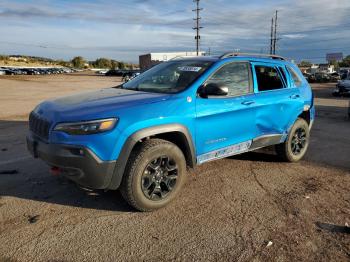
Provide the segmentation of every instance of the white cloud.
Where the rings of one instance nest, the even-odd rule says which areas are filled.
[[[160,2],[153,0],[145,1],[131,0],[87,2],[65,1],[59,4],[48,1],[33,1],[21,2],[5,0],[0,3],[0,36],[0,49],[9,52],[24,53],[34,50],[48,54],[60,55],[65,58],[74,53],[80,52],[88,55],[89,59],[104,55],[127,57],[130,51],[129,60],[137,60],[137,54],[149,51],[178,49],[189,50],[194,48],[193,15],[191,11],[193,5],[192,1],[176,0],[178,1],[165,0]],[[202,15],[202,20],[204,28],[202,32],[202,48],[212,47],[216,51],[238,48],[242,50],[257,51],[268,49],[271,18],[276,7],[279,11],[279,35],[282,39],[279,43],[279,51],[290,56],[301,56],[303,52],[318,57],[329,49],[350,46],[350,41],[344,37],[334,43],[329,40],[333,38],[339,38],[349,34],[350,18],[350,0],[344,0],[269,0],[263,1],[219,0],[217,1],[201,1],[204,8]],[[46,50],[18,45],[8,46],[4,42],[28,43],[48,46]],[[310,48],[310,42],[314,42],[313,46],[314,52],[303,51],[306,47]]]
[[[282,35],[283,38],[296,39],[301,39],[307,37],[307,35],[305,34],[286,34]]]

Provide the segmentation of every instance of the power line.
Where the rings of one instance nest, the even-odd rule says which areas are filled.
[[[201,0],[194,0],[192,1],[196,3],[196,9],[192,10],[192,11],[196,13],[196,18],[193,19],[196,21],[196,26],[192,28],[194,29],[192,30],[196,30],[196,34],[195,38],[196,42],[196,50],[197,56],[199,55],[200,43],[200,29],[204,28],[200,25],[201,16],[200,18],[200,11],[201,11],[204,9],[199,7],[200,1]]]
[[[272,56],[273,52],[273,38],[274,22],[274,18],[272,18],[271,21],[271,28],[270,43],[270,53]]]
[[[276,52],[277,36],[277,26],[278,16],[278,12],[276,9],[275,18],[275,23],[274,34],[273,49],[273,53],[275,56]]]
[[[281,38],[277,38],[277,31],[278,27],[277,23],[278,19],[278,10],[276,10],[275,15],[275,17],[272,17],[271,23],[271,27],[270,44],[270,54],[271,54],[275,55],[276,53],[277,42],[280,40],[281,40]]]

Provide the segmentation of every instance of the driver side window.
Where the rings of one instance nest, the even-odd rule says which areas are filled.
[[[219,69],[207,80],[207,84],[214,83],[221,83],[225,84],[228,88],[228,96],[239,96],[251,93],[250,68],[249,63],[243,62],[234,62],[225,65]]]

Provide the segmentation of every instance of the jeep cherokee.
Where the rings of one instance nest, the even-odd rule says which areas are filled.
[[[27,136],[27,146],[32,155],[45,161],[56,171],[82,186],[95,189],[112,190],[120,189],[125,200],[137,210],[148,211],[163,207],[178,195],[186,176],[186,169],[211,161],[273,145],[278,156],[285,161],[294,162],[299,160],[304,156],[309,144],[310,131],[314,118],[313,94],[308,83],[295,65],[278,56],[228,53],[220,57],[201,57],[176,59],[157,65],[128,82],[119,86],[43,102],[32,111],[29,118],[30,131]]]

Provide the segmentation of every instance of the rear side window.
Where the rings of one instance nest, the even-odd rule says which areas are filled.
[[[228,92],[228,96],[237,96],[244,95],[250,93],[250,67],[248,63],[244,62],[234,62],[225,65],[213,74],[207,81],[207,83],[225,83],[229,90]]]
[[[300,87],[302,85],[302,81],[298,74],[295,71],[295,70],[288,66],[288,70],[291,76],[296,87]]]
[[[278,71],[275,67],[267,66],[263,66],[257,65],[259,66],[255,66],[256,78],[257,76],[258,89],[261,93],[261,91],[266,91],[280,89],[284,88],[284,85],[280,75]]]

